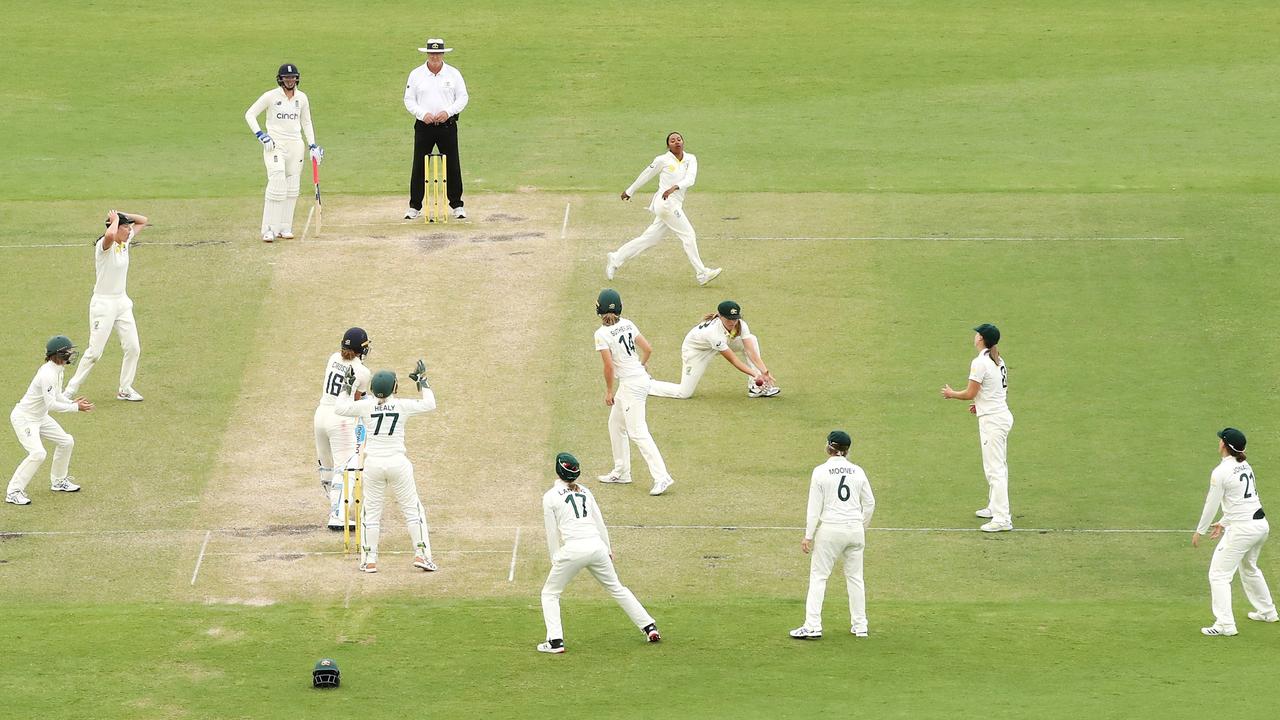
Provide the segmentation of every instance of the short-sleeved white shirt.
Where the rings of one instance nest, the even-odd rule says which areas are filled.
[[[121,296],[125,295],[131,242],[135,234],[134,228],[129,225],[126,241],[113,243],[109,249],[103,250],[104,237],[99,237],[94,246],[96,277],[94,295],[105,297]]]
[[[648,374],[640,360],[634,339],[642,334],[633,322],[621,317],[618,322],[610,326],[602,326],[595,331],[594,338],[596,351],[608,350],[611,356],[615,378],[620,382],[630,379],[647,378]]]
[[[976,413],[979,417],[1008,411],[1007,398],[1007,369],[1002,358],[998,366],[990,357],[990,351],[985,349],[972,361],[968,380],[980,383],[980,389],[974,400]]]
[[[738,333],[732,337],[718,316],[705,321],[701,322],[690,330],[683,342],[683,347],[690,350],[706,352],[714,351],[721,352],[730,349],[731,343],[735,344],[748,337],[752,337],[747,323],[743,320],[739,320]]]

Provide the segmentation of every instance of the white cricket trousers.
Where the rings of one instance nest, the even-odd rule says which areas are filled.
[[[695,233],[683,209],[681,204],[659,203],[654,220],[642,234],[621,246],[615,253],[616,262],[619,266],[661,241],[667,229],[679,237],[696,276],[700,278],[706,275],[708,271],[700,257]]]
[[[820,525],[815,535],[811,557],[810,583],[806,603],[805,628],[821,631],[822,627],[822,609],[827,583],[837,559],[842,559],[848,594],[851,628],[865,631],[868,627],[865,609],[865,591],[863,577],[863,553],[865,545],[864,528],[859,524],[825,524]]]
[[[65,392],[73,398],[97,362],[101,357],[113,328],[117,333],[123,353],[119,382],[119,390],[124,391],[131,388],[135,379],[140,352],[140,347],[132,300],[126,295],[107,296],[95,294],[91,298],[89,310],[90,326],[88,347],[78,362],[76,372],[66,386]]]
[[[648,429],[645,414],[651,379],[647,377],[622,380],[616,390],[609,418],[609,430],[614,463],[613,473],[624,479],[631,479],[631,455],[628,440],[635,443],[646,463],[654,483],[672,480],[663,459]]]
[[[74,443],[74,439],[52,418],[46,415],[43,419],[34,421],[15,411],[11,415],[11,423],[21,445],[28,452],[27,456],[16,469],[8,485],[6,492],[25,491],[34,474],[47,457],[47,453],[40,440],[49,440],[55,444],[50,483],[67,477]]]
[[[333,517],[341,513],[341,504],[344,494],[343,469],[349,467],[354,469],[355,464],[348,465],[352,460],[355,450],[356,418],[338,415],[333,411],[333,406],[319,405],[315,411],[313,423],[318,464],[321,481],[329,486],[330,513]]]
[[[1245,595],[1257,612],[1267,614],[1276,613],[1276,608],[1262,572],[1257,563],[1260,552],[1269,534],[1269,523],[1264,518],[1229,524],[1219,541],[1214,553],[1208,573],[1215,624],[1223,628],[1235,628],[1235,623],[1232,608],[1231,583],[1238,568]]]
[[[412,463],[402,454],[392,458],[381,458],[367,457],[362,477],[363,509],[362,530],[364,545],[362,552],[364,562],[376,562],[380,537],[380,523],[384,507],[384,498],[389,490],[398,501],[414,546],[415,554],[431,559],[431,551],[425,510],[420,500],[414,479]]]
[[[1013,426],[1013,415],[1007,411],[980,416],[978,420],[984,473],[989,486],[989,496],[988,509],[992,512],[992,522],[1012,524],[1008,490],[1007,446],[1009,433]]]
[[[682,344],[682,372],[680,382],[675,383],[653,380],[650,389],[651,396],[686,399],[691,397],[706,370],[716,357],[720,356],[719,351],[690,348],[688,344]],[[740,337],[728,342],[730,349],[739,354],[747,366],[758,372],[757,368],[745,352],[745,345]],[[753,387],[753,382],[749,377],[748,388]]]
[[[550,572],[541,592],[541,600],[546,628],[546,640],[564,639],[560,608],[560,598],[564,590],[580,570],[586,568],[599,583],[606,589],[637,627],[642,630],[655,622],[631,591],[620,583],[607,548],[600,539],[570,541],[560,548],[554,556]]]
[[[300,139],[288,140],[277,140],[270,146],[264,148],[264,162],[267,173],[267,182],[262,223],[262,233],[278,234],[292,231],[292,222],[295,208],[299,194],[300,180],[307,149]]]

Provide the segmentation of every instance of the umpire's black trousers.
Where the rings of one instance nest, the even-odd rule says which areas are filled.
[[[425,156],[435,148],[447,158],[447,197],[450,208],[455,208],[464,206],[462,198],[463,190],[462,176],[458,154],[457,127],[457,116],[453,116],[443,124],[428,124],[416,119],[414,126],[414,149],[411,178],[409,186],[411,207],[418,210],[422,209],[425,190]]]

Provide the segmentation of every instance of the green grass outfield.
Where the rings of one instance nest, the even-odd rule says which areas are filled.
[[[359,712],[363,717],[667,717],[1083,717],[1262,716],[1280,694],[1261,674],[1280,648],[1280,627],[1249,623],[1237,584],[1238,638],[1207,640],[1209,548],[1188,547],[1223,424],[1245,428],[1264,498],[1280,492],[1277,357],[1276,224],[1277,9],[1270,4],[1113,3],[850,3],[534,4],[466,3],[428,27],[395,4],[303,3],[284,41],[263,32],[276,16],[249,2],[199,8],[143,3],[5,6],[12,32],[0,105],[0,249],[5,391],[16,402],[53,331],[83,342],[93,270],[89,244],[106,207],[136,208],[156,220],[134,253],[130,283],[143,343],[138,406],[110,401],[120,356],[114,339],[83,390],[100,404],[90,416],[57,416],[77,438],[73,471],[86,485],[80,496],[50,496],[38,472],[29,509],[0,504],[0,604],[9,671],[0,674],[0,718],[259,718]],[[711,288],[697,288],[674,239],[625,266],[613,283],[654,347],[653,376],[674,377],[684,331],[725,296],[739,300],[784,391],[775,401],[746,400],[741,378],[714,364],[691,401],[650,400],[648,420],[678,485],[651,499],[638,453],[635,485],[596,491],[613,531],[620,575],[659,620],[666,640],[649,647],[589,579],[575,582],[563,600],[570,652],[554,658],[532,652],[543,632],[537,594],[547,568],[537,501],[554,451],[572,448],[591,475],[608,470],[608,445],[590,305],[602,286],[604,254],[648,222],[641,207],[616,200],[672,128],[684,131],[703,173],[687,204],[706,260],[726,270]],[[403,368],[425,351],[442,410],[415,426],[410,442],[442,572],[410,577],[396,555],[373,577],[332,555],[336,538],[319,532],[310,433],[315,381],[337,331],[357,322],[372,329],[375,364]],[[796,644],[785,632],[801,622],[808,564],[797,548],[809,472],[831,427],[848,428],[880,502],[867,552],[869,641],[846,635],[842,583],[832,578],[822,642]],[[255,241],[262,189],[260,155],[240,116],[285,59],[300,65],[327,159],[325,239],[265,246]],[[473,93],[462,136],[471,224],[439,229],[400,224],[409,125],[399,94],[426,35],[444,35]],[[1011,495],[1018,532],[991,537],[970,530],[985,494],[973,419],[936,389],[964,382],[973,325],[983,320],[1001,325],[1012,390]],[[338,658],[345,682],[337,693],[310,690],[308,670],[322,656]],[[0,440],[4,473],[22,457],[13,438]],[[1276,548],[1266,549],[1262,568],[1280,583]],[[406,544],[396,518],[383,547]]]

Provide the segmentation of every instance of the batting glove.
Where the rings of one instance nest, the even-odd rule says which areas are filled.
[[[316,144],[309,145],[311,157],[319,164],[323,161],[324,153],[324,149]]]
[[[260,131],[255,132],[255,136],[258,140],[263,146],[270,146],[273,142],[272,138],[266,133],[260,130]]]

